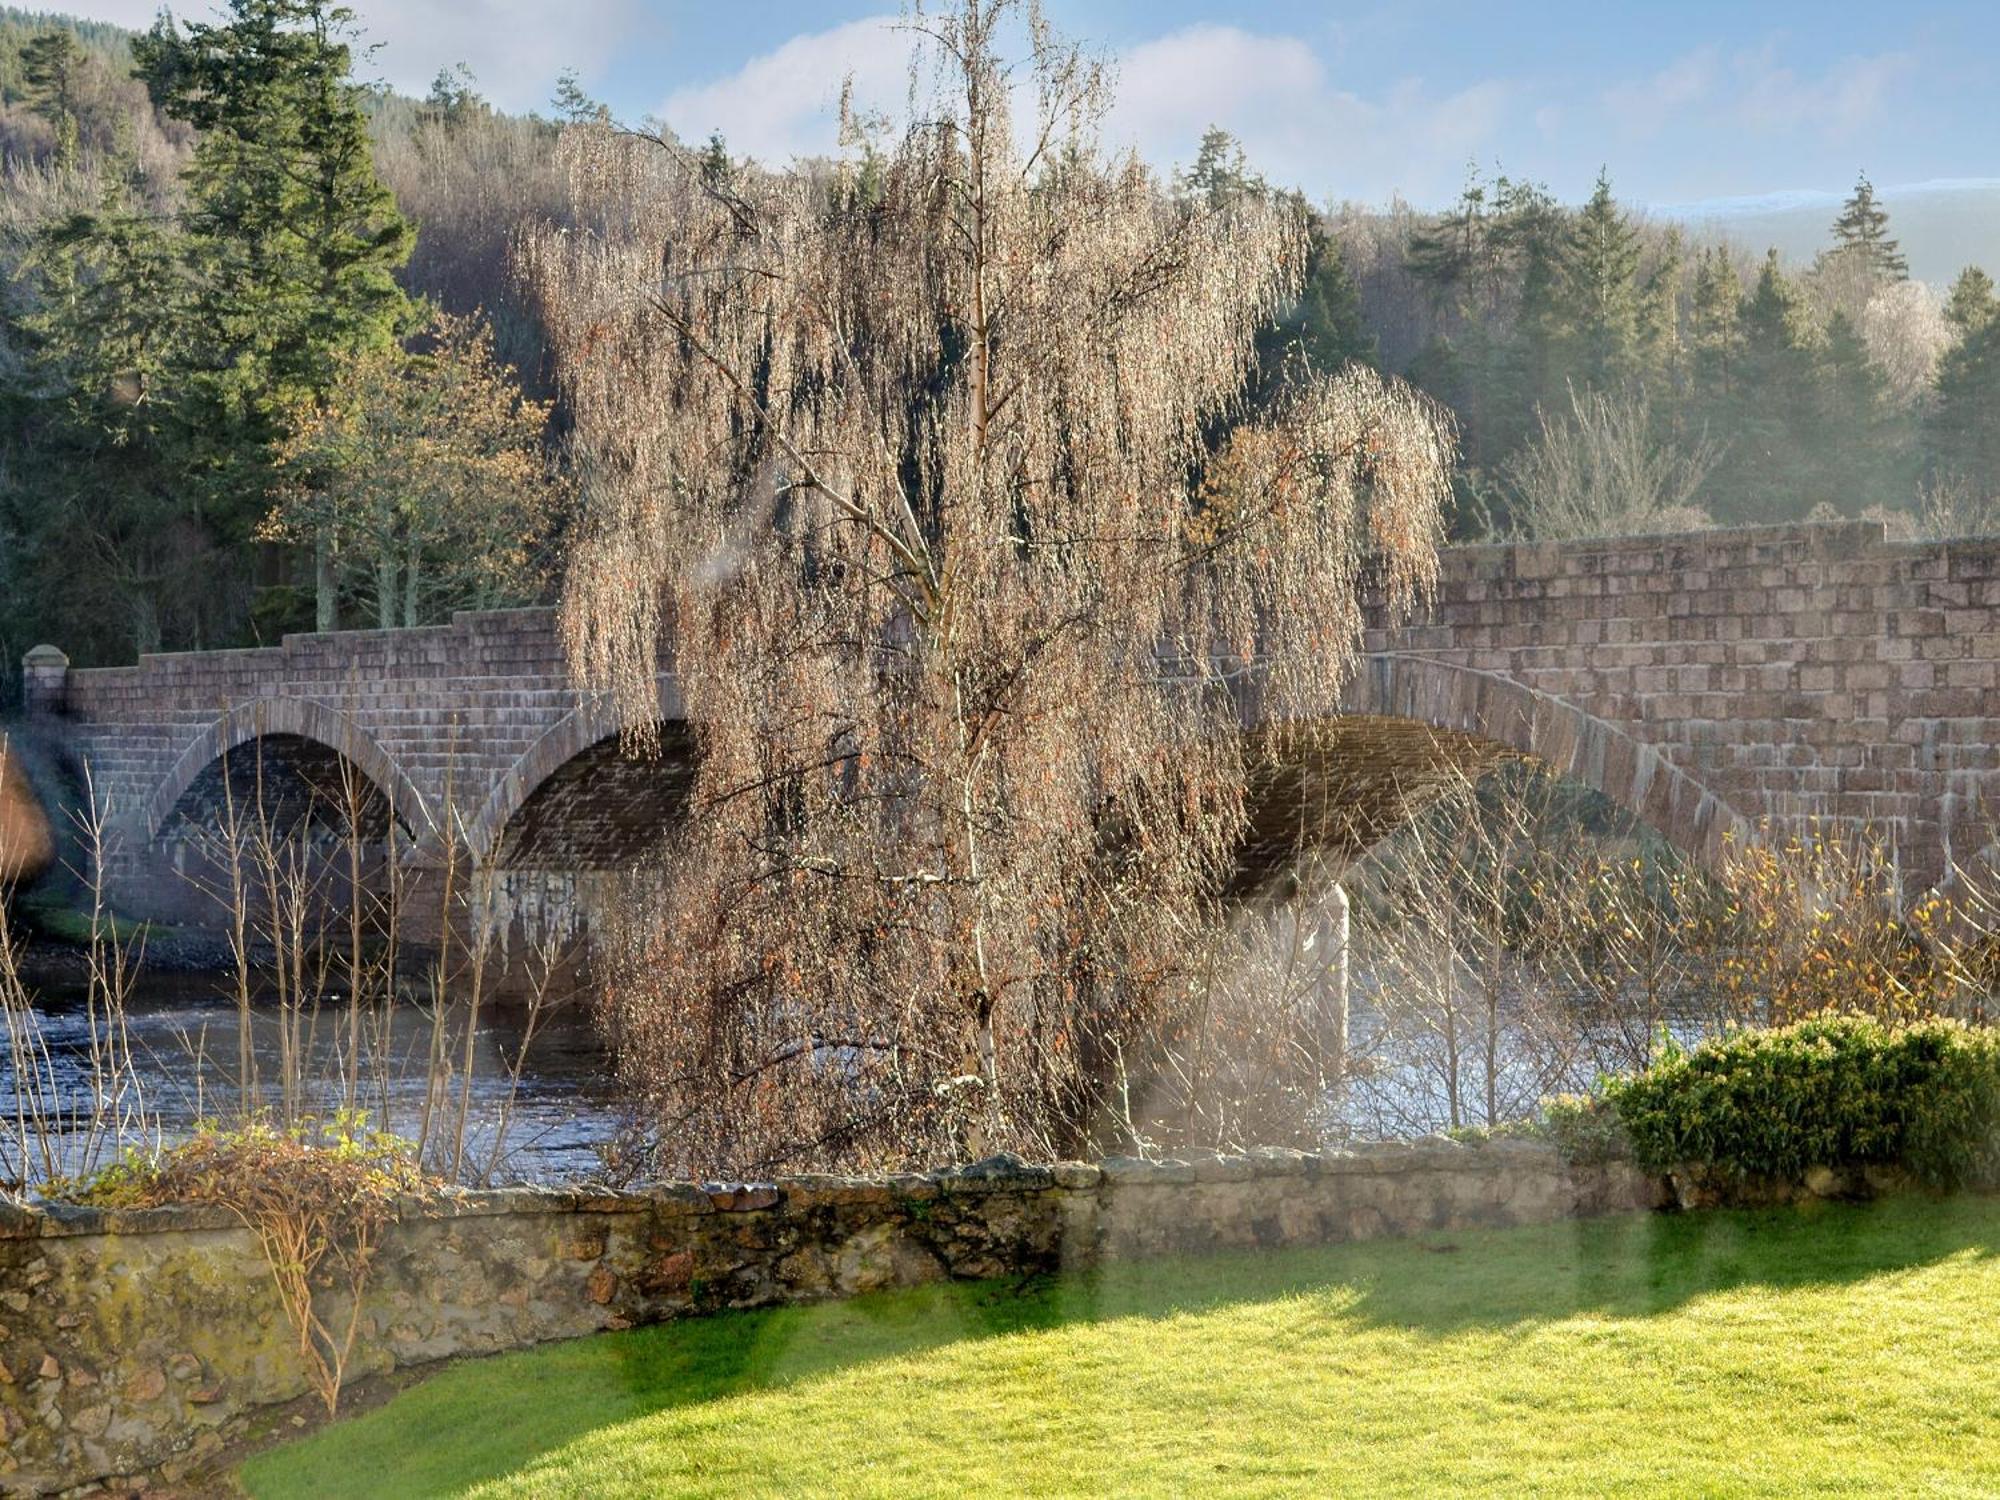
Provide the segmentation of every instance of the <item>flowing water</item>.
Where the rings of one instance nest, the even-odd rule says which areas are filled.
[[[132,1060],[131,1078],[120,1100],[98,1101],[92,1054],[93,1023],[84,986],[73,978],[45,978],[33,986],[36,1001],[14,1030],[34,1029],[44,1056],[21,1070],[15,1048],[0,1034],[0,1181],[19,1176],[16,1098],[23,1070],[40,1084],[46,1111],[55,1120],[72,1171],[90,1143],[82,1125],[99,1101],[141,1124],[126,1140],[183,1139],[202,1118],[234,1114],[243,1098],[239,1085],[240,1027],[237,1007],[222,976],[164,974],[143,976],[125,1009],[124,1035]],[[544,1013],[523,1050],[527,1016],[519,1006],[484,1006],[474,1033],[465,1159],[481,1168],[461,1175],[502,1181],[569,1181],[597,1172],[619,1125],[609,1063],[585,1007],[575,1003]],[[363,1047],[362,1101],[370,1123],[414,1139],[424,1127],[434,1034],[431,1006],[405,1001],[395,1006],[382,1033]],[[337,1107],[346,1054],[346,1013],[335,998],[300,1032],[305,1060],[297,1075],[320,1082],[303,1108],[309,1112]],[[278,1010],[266,1002],[252,1010],[253,1097],[260,1107],[279,1107],[286,1046]],[[445,1084],[433,1097],[448,1096],[447,1108],[432,1107],[432,1161],[447,1143],[464,1073],[466,1006],[447,1006],[440,1033],[451,1064]]]

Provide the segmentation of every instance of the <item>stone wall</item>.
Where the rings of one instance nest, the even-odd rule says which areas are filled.
[[[1328,1243],[1445,1229],[1524,1224],[1659,1205],[1661,1185],[1626,1163],[1571,1167],[1550,1147],[1522,1141],[1430,1141],[1318,1156],[1275,1150],[1190,1164],[1125,1162],[1030,1167],[1006,1158],[946,1172],[870,1179],[796,1177],[769,1184],[658,1187],[624,1194],[515,1189],[411,1200],[384,1241],[364,1306],[353,1377],[718,1310],[816,1300],[949,1278],[990,1278],[1082,1268],[1105,1259]],[[139,1477],[185,1480],[256,1422],[260,1411],[306,1391],[294,1340],[251,1234],[226,1212],[206,1208],[122,1211],[0,1206],[0,1493],[32,1495]]]

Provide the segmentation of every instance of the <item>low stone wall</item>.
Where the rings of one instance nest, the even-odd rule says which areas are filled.
[[[866,1179],[796,1177],[769,1184],[659,1187],[622,1193],[510,1190],[454,1193],[407,1203],[378,1254],[349,1375],[356,1376],[728,1308],[808,1301],[949,1278],[986,1278],[1082,1268],[1106,1259],[1338,1242],[1445,1229],[1523,1224],[1660,1205],[1662,1186],[1627,1163],[1572,1167],[1546,1145],[1504,1140],[1465,1145],[1439,1140],[1317,1156],[1276,1150],[1186,1164],[1125,1161],[1033,1167],[1005,1158],[945,1172]],[[295,1343],[252,1235],[227,1212],[207,1208],[130,1211],[0,1207],[0,1492],[23,1495],[187,1477],[253,1424],[259,1410],[306,1391]]]

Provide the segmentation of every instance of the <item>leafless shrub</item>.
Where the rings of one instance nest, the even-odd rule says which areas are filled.
[[[1908,892],[1889,841],[1871,830],[1827,821],[1764,828],[1730,846],[1707,874],[1603,807],[1593,811],[1544,767],[1516,765],[1450,786],[1439,802],[1385,841],[1348,877],[1356,912],[1356,1015],[1347,1124],[1371,1132],[1397,1134],[1523,1117],[1548,1093],[1588,1088],[1601,1073],[1646,1068],[1664,1039],[1686,1042],[1734,1027],[1782,1025],[1815,1014],[1863,1012],[1893,1023],[1943,1016],[1984,1023],[2000,983],[2000,883],[1989,863],[1963,862],[1936,891]]]
[[[1963,476],[1952,472],[1934,476],[1919,491],[1918,526],[1920,535],[1931,541],[1976,536],[2000,536],[2000,494],[1983,494]]]
[[[0,1000],[13,1088],[0,1145],[0,1179],[20,1188],[86,1181],[122,1158],[157,1156],[164,1142],[159,1112],[145,1096],[144,1079],[171,1074],[201,1106],[198,1115],[230,1131],[264,1130],[290,1141],[330,1120],[372,1139],[394,1135],[406,1143],[413,1162],[452,1181],[488,1184],[508,1171],[515,1104],[536,1034],[573,998],[562,982],[572,943],[554,932],[511,959],[500,946],[492,869],[474,869],[460,837],[442,837],[437,884],[414,896],[404,862],[412,838],[357,769],[344,759],[323,783],[301,785],[294,771],[267,758],[261,738],[223,755],[216,808],[184,830],[188,878],[215,902],[230,960],[227,982],[238,1046],[234,1062],[210,1054],[205,1038],[188,1038],[185,1057],[135,1057],[126,1015],[139,979],[142,933],[112,915],[105,898],[107,808],[91,798],[81,823],[90,903],[82,1049],[73,1081],[52,1053],[23,959],[27,941],[0,903]],[[489,1081],[478,1079],[492,996],[510,971],[524,982],[525,1029]],[[417,899],[435,904],[438,939],[428,950],[408,942],[404,926]],[[413,1110],[398,1103],[413,1072],[422,1088]],[[407,1023],[413,1012],[421,1023],[421,1046],[408,1050]],[[482,1081],[500,1094],[494,1111],[475,1087]]]
[[[1721,454],[1718,446],[1704,438],[1684,445],[1657,436],[1649,403],[1643,394],[1572,391],[1567,415],[1538,411],[1538,430],[1505,467],[1518,523],[1528,536],[1540,540],[1698,530],[1714,524],[1696,499]]]
[[[135,1066],[126,1014],[143,954],[143,934],[134,934],[116,920],[107,904],[103,869],[110,810],[85,776],[85,806],[77,815],[79,839],[89,866],[85,889],[89,908],[83,942],[86,969],[81,1050],[89,1088],[79,1097],[64,1088],[23,968],[25,941],[12,920],[10,881],[0,879],[0,1020],[4,1020],[13,1097],[6,1104],[5,1136],[0,1136],[0,1187],[23,1188],[34,1182],[89,1174],[126,1151],[157,1143],[157,1116],[148,1106],[141,1071]],[[0,870],[8,869],[7,829],[0,826]]]

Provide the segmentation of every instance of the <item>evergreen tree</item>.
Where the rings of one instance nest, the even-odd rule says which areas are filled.
[[[1967,266],[1954,281],[1946,306],[1945,317],[1962,338],[1975,334],[1987,325],[2000,310],[2000,298],[1996,298],[1994,282],[1979,266]]]
[[[1179,196],[1212,209],[1224,208],[1236,197],[1246,194],[1262,196],[1268,189],[1264,179],[1250,170],[1242,146],[1232,134],[1212,124],[1204,133],[1194,162],[1190,168],[1175,175],[1174,186]]]
[[[1684,273],[1683,246],[1678,230],[1669,232],[1639,292],[1639,352],[1646,371],[1663,377],[1667,386],[1678,387],[1684,380],[1680,307]]]
[[[477,91],[477,80],[468,66],[461,61],[452,68],[441,68],[435,76],[423,107],[426,116],[449,128],[457,128],[490,115],[491,107]]]
[[[1852,258],[1876,281],[1898,281],[1908,279],[1908,265],[1897,241],[1887,234],[1888,214],[1879,203],[1869,180],[1864,172],[1831,229],[1836,241],[1832,255]]]
[[[1967,271],[1954,289],[1953,319],[1965,332],[1940,360],[1935,383],[1936,399],[1929,419],[1929,459],[1935,473],[1964,487],[1978,500],[2000,499],[2000,323],[1990,287],[1967,282],[1977,272]],[[1959,290],[1967,291],[1961,304]]]
[[[1490,463],[1515,450],[1538,426],[1537,412],[1567,401],[1570,381],[1569,336],[1573,324],[1566,304],[1569,238],[1565,217],[1545,189],[1536,184],[1510,182],[1500,180],[1493,237],[1507,263],[1518,268],[1518,295],[1511,328],[1504,337],[1488,336],[1489,357],[1483,380],[1490,390],[1486,398],[1487,457]]]
[[[1889,400],[1887,379],[1872,361],[1861,333],[1844,314],[1835,312],[1815,353],[1814,405],[1809,415],[1804,448],[1813,466],[1810,482],[1813,502],[1825,502],[1843,514],[1855,514],[1871,506],[1902,503],[1915,491],[1914,453],[1905,428],[1907,417]]]
[[[1734,264],[1725,250],[1713,247],[1704,251],[1696,268],[1690,316],[1694,379],[1698,392],[1722,400],[1730,394],[1732,373],[1742,343],[1739,316],[1742,292]]]
[[[1451,308],[1464,318],[1478,311],[1491,312],[1497,293],[1497,269],[1493,253],[1485,188],[1476,175],[1470,176],[1455,205],[1429,227],[1420,227],[1411,234],[1404,256],[1410,273],[1426,288],[1435,306]]]
[[[1274,388],[1286,360],[1302,355],[1314,369],[1331,373],[1350,361],[1374,364],[1377,343],[1365,324],[1357,291],[1337,244],[1300,194],[1288,194],[1293,210],[1306,220],[1308,237],[1305,282],[1299,298],[1256,340],[1260,371],[1252,392],[1253,401]]]
[[[231,21],[224,25],[191,24],[184,37],[164,18],[138,45],[139,70],[163,110],[201,131],[200,145],[187,175],[188,207],[182,219],[197,283],[196,316],[206,321],[221,405],[264,411],[327,391],[344,356],[385,345],[410,317],[409,303],[392,274],[407,258],[414,236],[374,169],[361,89],[351,81],[350,12],[321,0],[230,0]]]
[[[1580,384],[1601,390],[1620,385],[1637,373],[1641,315],[1640,250],[1638,233],[1616,204],[1607,175],[1601,171],[1590,199],[1571,223],[1562,263],[1562,299],[1575,331],[1574,379]]]
[[[22,601],[45,633],[58,633],[82,659],[120,659],[139,652],[215,639],[244,601],[214,554],[212,537],[178,485],[181,421],[169,372],[176,358],[186,291],[171,233],[112,182],[96,214],[73,215],[44,228],[32,245],[21,269],[36,298],[16,323],[25,350],[17,421],[9,423],[6,460],[19,482],[9,487],[20,544],[32,557],[33,597]]]
[[[160,108],[201,132],[187,175],[181,249],[190,270],[192,335],[181,342],[186,411],[197,416],[191,458],[196,473],[206,476],[211,522],[230,540],[246,542],[267,506],[272,452],[295,413],[322,402],[347,358],[390,345],[412,311],[393,274],[409,256],[414,234],[375,172],[361,89],[351,80],[351,13],[324,0],[231,0],[226,24],[191,23],[183,35],[166,16],[136,46],[138,70]],[[335,624],[332,561],[323,548],[316,564],[317,625]]]
[[[1302,355],[1314,369],[1331,373],[1351,360],[1373,363],[1376,343],[1364,326],[1357,292],[1337,245],[1327,233],[1324,222],[1300,192],[1275,193],[1276,199],[1305,226],[1307,241],[1305,278],[1300,297],[1256,338],[1258,370],[1246,395],[1252,407],[1268,401],[1282,382],[1287,362]],[[1193,166],[1175,176],[1175,194],[1184,202],[1215,213],[1244,198],[1266,199],[1275,195],[1267,180],[1250,168],[1239,142],[1228,132],[1212,125],[1204,134]]]
[[[1740,343],[1729,397],[1708,403],[1712,435],[1727,445],[1710,489],[1718,519],[1739,522],[1766,522],[1800,518],[1821,495],[1815,492],[1816,465],[1812,454],[1816,335],[1801,289],[1786,275],[1775,249],[1767,257],[1756,284],[1739,308]]]
[[[55,137],[55,162],[63,168],[74,164],[77,155],[80,129],[79,97],[84,55],[72,30],[59,26],[36,35],[22,49],[22,75],[31,108],[49,123]]]

